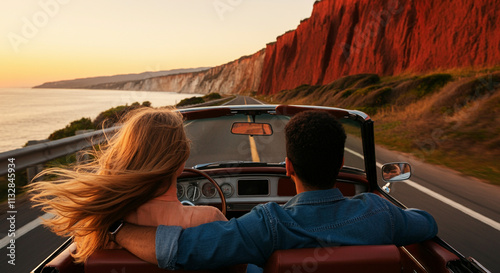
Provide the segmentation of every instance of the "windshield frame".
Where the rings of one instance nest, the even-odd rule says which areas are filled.
[[[300,112],[310,110],[321,110],[326,111],[334,115],[338,118],[348,119],[357,122],[360,127],[364,165],[366,177],[372,189],[379,189],[377,176],[374,135],[374,124],[369,115],[361,111],[330,107],[320,106],[288,105],[233,105],[229,106],[217,106],[179,109],[187,121],[236,115],[241,114],[252,116],[264,114],[292,116]]]

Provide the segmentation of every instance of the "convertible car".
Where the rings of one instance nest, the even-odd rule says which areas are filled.
[[[285,157],[284,128],[291,117],[299,112],[314,109],[329,112],[341,120],[348,135],[345,151],[345,163],[340,172],[336,185],[346,197],[366,192],[375,193],[404,208],[403,204],[390,195],[391,183],[408,179],[412,173],[409,164],[402,162],[390,162],[378,170],[376,163],[373,122],[364,112],[335,108],[311,106],[267,105],[242,105],[238,106],[221,106],[185,109],[179,110],[185,116],[185,127],[192,142],[192,151],[185,170],[177,181],[177,197],[185,206],[208,205],[218,207],[229,219],[243,215],[259,204],[267,202],[285,203],[296,194],[294,184],[286,175],[284,161]],[[392,245],[346,246],[283,250],[276,251],[267,262],[263,272],[408,272],[412,273],[429,272],[489,272],[471,258],[466,258],[437,237],[421,243],[399,247]],[[70,238],[32,272],[114,272],[118,273],[151,272],[169,272],[139,259],[125,250],[101,250],[94,253],[85,264],[74,264],[70,254],[75,248]],[[221,269],[216,272],[245,272],[246,264]]]

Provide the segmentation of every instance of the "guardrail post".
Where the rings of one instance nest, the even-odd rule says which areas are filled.
[[[83,149],[79,151],[77,151],[75,156],[76,158],[76,164],[78,165],[83,163],[87,163],[90,160],[89,155],[86,151],[88,148],[87,149]],[[75,133],[75,135],[79,135],[87,133],[93,132],[96,130],[90,129],[88,130],[77,130]]]
[[[33,181],[33,178],[44,169],[44,165],[42,164],[37,164],[26,168],[27,182],[27,184],[31,184],[29,183],[34,182],[36,181]],[[27,142],[26,146],[29,146],[37,144],[49,142],[49,140],[47,139],[45,140],[31,140]],[[41,179],[41,177],[36,180],[37,181]]]

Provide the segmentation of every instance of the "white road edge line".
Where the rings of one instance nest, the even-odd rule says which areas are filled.
[[[231,100],[221,105],[223,106],[228,104],[237,99],[237,97],[236,97]]]
[[[450,199],[427,188],[422,186],[412,180],[408,180],[404,183],[438,200],[462,212],[487,225],[488,225],[497,230],[500,231],[500,223],[497,222],[464,206]],[[362,155],[348,148],[345,148],[346,151],[354,155],[363,159]],[[377,167],[381,168],[383,164],[376,162]]]
[[[50,219],[54,215],[47,213],[43,215],[30,222],[22,227],[14,231],[15,235],[15,236],[12,237],[6,236],[0,240],[0,249],[4,248],[6,246],[10,243],[10,240],[17,240],[24,235],[30,231],[41,225],[42,221],[42,217],[44,219]]]
[[[253,100],[261,104],[261,105],[265,105],[266,104],[254,98],[252,98]]]

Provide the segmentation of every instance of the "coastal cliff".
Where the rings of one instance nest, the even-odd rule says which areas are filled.
[[[499,18],[500,0],[421,1],[403,0],[324,0],[315,2],[311,17],[302,21],[296,30],[290,31],[277,38],[276,42],[267,45],[261,83],[259,89],[259,94],[273,94],[286,89],[291,89],[303,84],[316,85],[327,84],[342,76],[366,73],[375,73],[379,75],[393,75],[451,68],[492,66],[500,63],[500,39]]]
[[[95,77],[81,78],[76,79],[59,81],[51,82],[47,82],[41,85],[35,86],[32,88],[77,88],[75,89],[83,88],[87,88],[91,86],[115,82],[123,82],[141,80],[149,78],[176,74],[196,72],[201,71],[207,70],[211,67],[201,67],[199,68],[181,69],[177,69],[165,71],[144,72],[139,74],[127,74],[108,76]]]
[[[242,57],[238,60],[203,71],[156,77],[140,80],[108,83],[89,86],[86,88],[103,89],[111,89],[128,90],[147,91],[151,90],[156,91],[167,91],[183,93],[190,93],[205,94],[215,92],[222,94],[235,94],[248,91],[257,91],[259,87],[263,64],[265,56],[265,50],[261,50],[252,55]]]

